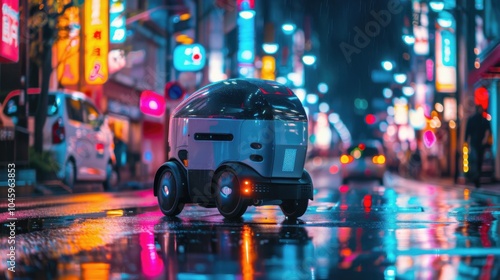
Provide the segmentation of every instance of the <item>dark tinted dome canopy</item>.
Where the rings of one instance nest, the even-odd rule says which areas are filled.
[[[270,80],[248,79],[231,79],[210,84],[193,93],[189,98],[185,100],[174,110],[173,115],[176,118],[221,118],[242,119],[275,120],[308,121],[303,107],[300,101],[297,97],[288,87]]]

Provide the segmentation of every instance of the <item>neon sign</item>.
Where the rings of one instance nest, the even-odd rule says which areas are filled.
[[[253,10],[255,5],[254,0],[237,0],[237,6],[240,11],[247,10]]]
[[[109,26],[110,32],[110,43],[121,43],[125,42],[126,38],[126,19],[125,15],[126,5],[126,0],[110,0],[110,8],[109,12],[110,22]]]
[[[206,61],[206,57],[205,50],[203,46],[199,44],[193,44],[191,45],[178,45],[174,50],[174,68],[179,71],[198,71],[202,69],[205,65]]]
[[[443,30],[441,31],[442,41],[442,62],[444,66],[451,66],[455,67],[456,65],[456,45],[455,38],[454,34],[447,30]]]
[[[0,62],[18,62],[19,58],[19,1],[15,0],[0,0],[1,8],[0,13],[1,17],[0,26],[1,33],[0,48]]]
[[[84,2],[85,14],[85,51],[84,58],[85,68],[84,72],[86,84],[97,85],[105,83],[108,77],[108,64],[107,66],[109,37],[108,32],[108,7],[109,1],[92,0]]]
[[[79,7],[70,7],[65,12],[64,16],[58,18],[58,24],[61,29],[69,28],[69,32],[67,36],[60,36],[60,37],[56,44],[58,66],[57,69],[58,79],[62,85],[74,85],[78,83],[80,74],[79,70],[80,66],[80,28],[81,30],[79,15]]]
[[[456,70],[456,41],[455,34],[447,30],[440,29],[436,31],[436,45],[435,49],[436,53],[436,70],[435,74],[436,84],[436,90],[439,92],[453,93],[457,90]]]
[[[141,93],[139,107],[141,111],[145,114],[158,117],[163,115],[165,111],[165,102],[164,97],[154,92],[149,90],[146,90]]]

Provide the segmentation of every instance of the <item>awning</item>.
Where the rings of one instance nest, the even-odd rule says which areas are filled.
[[[500,42],[493,49],[485,58],[481,63],[480,68],[474,70],[470,72],[468,79],[468,84],[473,85],[479,81],[483,79],[500,79]]]

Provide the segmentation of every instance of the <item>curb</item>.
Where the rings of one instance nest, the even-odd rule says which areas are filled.
[[[64,185],[60,184],[46,184],[42,183],[37,184],[33,187],[31,192],[22,194],[20,197],[28,197],[51,196],[66,195],[75,193],[71,189]],[[119,183],[114,189],[107,191],[102,188],[101,192],[108,193],[118,193],[122,191],[135,190],[144,190],[153,188],[153,182],[128,181],[128,182]],[[80,194],[83,192],[75,192]],[[84,183],[78,183],[81,184],[86,184]]]

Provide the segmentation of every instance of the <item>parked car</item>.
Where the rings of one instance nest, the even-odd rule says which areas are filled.
[[[253,79],[232,79],[211,84],[197,91],[175,108],[170,121],[168,146],[170,159],[158,169],[154,179],[154,195],[157,196],[161,211],[167,216],[174,216],[180,213],[186,203],[194,203],[204,207],[216,207],[225,218],[237,218],[243,215],[248,206],[279,205],[284,215],[290,218],[300,217],[306,212],[309,199],[313,200],[313,186],[311,178],[304,168],[308,140],[307,117],[301,102],[290,89],[276,82]]]
[[[113,135],[107,123],[107,119],[96,107],[92,101],[84,94],[80,92],[64,90],[49,92],[47,118],[43,130],[43,150],[52,152],[60,168],[55,175],[57,179],[61,179],[67,186],[73,187],[76,181],[101,181],[106,189],[112,187],[116,178],[114,168],[115,158],[113,150]],[[16,126],[20,93],[19,89],[9,93],[5,99],[0,109],[3,114],[2,121],[4,126]],[[28,89],[29,110],[28,129],[30,133],[30,145],[34,144],[34,118],[36,110],[36,106],[39,102],[40,89]]]
[[[342,165],[342,183],[345,184],[352,180],[376,180],[383,185],[383,179],[386,169],[386,158],[384,153],[382,144],[376,140],[366,140],[368,141],[363,141],[352,143],[346,151],[340,158],[340,161]]]

